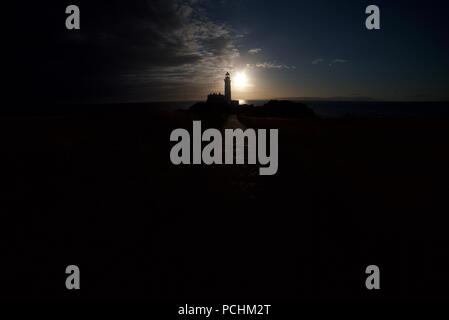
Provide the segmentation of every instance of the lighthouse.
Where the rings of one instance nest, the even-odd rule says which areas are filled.
[[[207,103],[212,104],[219,104],[224,105],[228,108],[229,107],[233,108],[234,107],[238,107],[239,105],[239,100],[232,100],[231,91],[231,81],[230,74],[228,71],[225,76],[224,83],[225,81],[225,88],[224,95],[220,93],[212,93],[207,96]]]
[[[225,76],[224,83],[225,81],[225,88],[224,92],[225,99],[227,102],[231,102],[232,101],[231,96],[231,81],[229,72],[227,72]]]

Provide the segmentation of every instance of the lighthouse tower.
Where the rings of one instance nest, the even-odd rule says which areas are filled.
[[[231,81],[229,72],[227,72],[224,80],[225,84],[225,94],[224,94],[226,102],[231,102]]]

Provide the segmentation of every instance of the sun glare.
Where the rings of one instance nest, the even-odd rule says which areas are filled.
[[[243,90],[248,87],[249,83],[248,77],[247,76],[245,72],[238,72],[235,76],[233,81],[235,85],[239,90]]]

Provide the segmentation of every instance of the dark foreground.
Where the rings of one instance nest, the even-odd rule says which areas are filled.
[[[0,297],[83,297],[94,298],[143,297],[157,299],[193,299],[246,298],[257,299],[346,298],[385,298],[448,297],[449,276],[448,193],[449,169],[449,121],[441,119],[294,120],[240,116],[239,121],[249,128],[279,128],[279,172],[274,177],[258,176],[258,166],[174,167],[169,160],[171,130],[180,127],[192,128],[192,120],[187,113],[150,111],[132,106],[104,107],[70,113],[26,114],[1,116],[1,157],[3,161],[1,185],[1,225],[2,279]],[[77,264],[81,270],[81,291],[76,293],[65,290],[65,266]],[[365,289],[365,268],[372,263],[381,268],[381,291],[371,293]]]

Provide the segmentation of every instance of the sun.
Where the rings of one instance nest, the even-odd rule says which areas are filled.
[[[249,80],[245,72],[243,71],[241,72],[239,72],[235,75],[234,80],[233,82],[237,89],[242,90],[246,89],[249,85]]]

